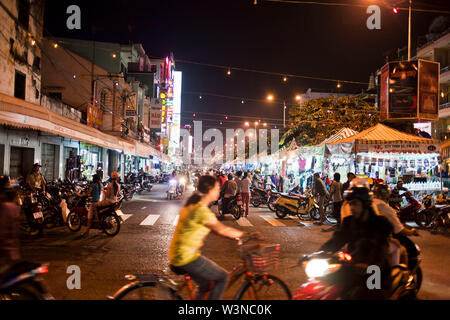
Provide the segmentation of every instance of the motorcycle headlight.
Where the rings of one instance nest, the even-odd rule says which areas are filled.
[[[185,183],[185,179],[184,178],[180,178],[180,184],[184,184]]]
[[[335,271],[339,268],[339,265],[335,264],[329,264],[328,260],[326,259],[313,259],[306,263],[305,272],[309,278],[315,278],[324,276]]]
[[[176,184],[176,180],[173,179],[168,182],[171,184]]]

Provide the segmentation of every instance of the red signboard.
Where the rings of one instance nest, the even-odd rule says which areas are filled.
[[[103,124],[103,111],[100,109],[90,104],[87,104],[87,124],[97,128],[102,128]]]
[[[440,68],[439,63],[434,62],[425,60],[419,60],[419,113],[421,118],[430,118],[435,119],[438,114],[439,92],[439,82]]]

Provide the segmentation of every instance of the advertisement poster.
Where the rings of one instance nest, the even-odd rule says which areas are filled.
[[[389,119],[400,119],[417,118],[417,93],[418,71],[417,61],[402,61],[389,64]]]
[[[423,60],[419,60],[419,109],[420,117],[434,120],[438,120],[439,87],[439,76],[440,74],[439,63],[431,61]]]
[[[98,128],[102,128],[103,124],[103,111],[100,109],[88,103],[87,108],[87,124],[93,127]]]

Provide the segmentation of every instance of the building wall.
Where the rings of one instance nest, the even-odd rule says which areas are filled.
[[[18,19],[19,9],[18,0],[4,0],[2,2],[13,17],[12,17],[2,8],[0,8],[0,28],[1,32],[0,41],[0,92],[14,96],[15,74],[16,70],[22,73],[26,76],[26,83],[25,100],[34,103],[39,103],[41,87],[40,61],[41,53],[37,43],[33,46],[31,42],[35,38],[37,42],[42,36],[42,22],[44,1],[32,1],[30,7],[30,12],[39,22],[30,16],[28,30],[24,29],[25,28],[14,19]]]

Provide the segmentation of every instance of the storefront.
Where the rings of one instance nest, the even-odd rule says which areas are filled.
[[[97,173],[97,170],[103,170],[104,167],[102,155],[103,151],[101,147],[86,143],[80,141],[80,151],[81,169],[81,173],[82,177],[91,180],[93,175]]]
[[[440,141],[424,138],[401,132],[381,124],[379,124],[351,137],[343,139],[327,144],[327,157],[332,159],[331,164],[340,164],[361,176],[383,179],[393,188],[400,178],[404,183],[405,187],[412,191],[433,192],[441,189],[440,176]],[[347,162],[338,159],[348,159]]]

